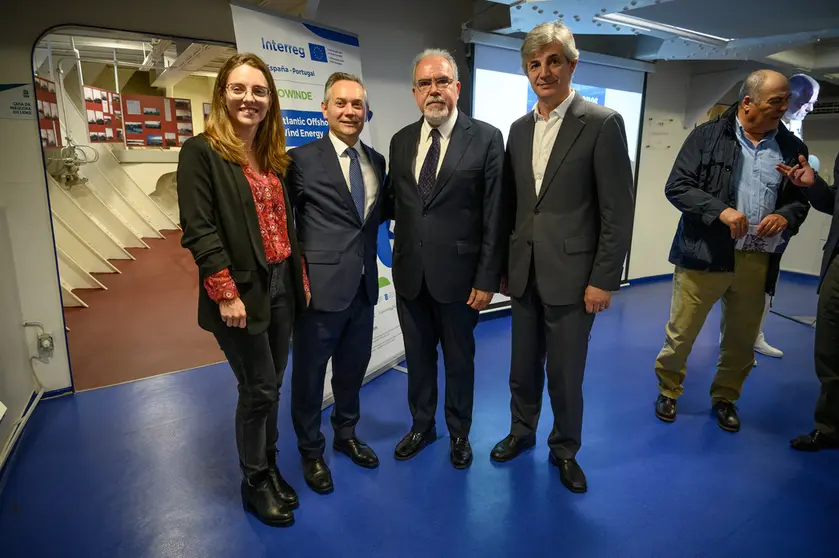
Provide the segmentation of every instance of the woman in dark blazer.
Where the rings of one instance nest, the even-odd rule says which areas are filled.
[[[267,65],[253,54],[239,54],[229,59],[218,73],[205,132],[185,142],[180,152],[177,180],[183,246],[191,251],[199,270],[198,324],[214,334],[238,381],[239,398],[236,413],[236,438],[240,464],[243,474],[242,493],[245,503],[262,521],[274,525],[290,525],[299,500],[294,490],[283,480],[276,465],[277,419],[279,392],[288,358],[290,338],[295,314],[304,310],[309,302],[308,284],[293,225],[288,196],[281,181],[289,164],[277,92]]]

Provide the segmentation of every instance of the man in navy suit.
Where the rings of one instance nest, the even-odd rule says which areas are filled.
[[[442,345],[445,368],[445,418],[450,437],[450,461],[455,468],[465,469],[472,463],[472,452],[468,437],[472,423],[475,349],[474,332],[480,314],[500,287],[507,238],[504,232],[502,185],[504,146],[502,133],[489,124],[470,118],[456,109],[460,88],[457,65],[449,52],[433,48],[419,54],[414,62],[413,91],[422,118],[399,131],[391,140],[385,216],[395,218],[393,277],[397,300],[397,311],[405,343],[408,372],[408,401],[413,425],[394,450],[396,460],[409,460],[437,438],[435,420],[438,397],[438,344]]]
[[[299,242],[308,268],[311,296],[310,308],[297,319],[293,336],[292,416],[307,485],[319,493],[330,493],[334,488],[331,473],[323,458],[325,439],[320,431],[322,402],[327,362],[331,357],[334,404],[331,420],[334,431],[333,448],[364,468],[378,467],[378,459],[373,450],[356,437],[355,428],[360,416],[359,392],[371,355],[375,303],[378,299],[377,234],[381,219],[380,199],[386,166],[383,156],[359,140],[367,112],[366,90],[358,77],[336,72],[327,80],[322,110],[329,124],[329,134],[323,138],[290,151],[292,162],[285,182],[295,209]]]

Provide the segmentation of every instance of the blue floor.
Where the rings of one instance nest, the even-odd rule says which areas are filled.
[[[782,361],[762,357],[746,384],[739,406],[743,427],[737,435],[721,431],[709,411],[708,391],[717,355],[719,312],[715,309],[695,346],[676,423],[664,424],[652,415],[657,392],[652,365],[663,338],[670,297],[669,281],[627,287],[615,297],[612,310],[598,317],[593,331],[585,388],[586,403],[583,446],[577,458],[588,476],[589,493],[575,496],[561,485],[557,471],[548,464],[546,441],[552,418],[547,400],[536,449],[503,466],[489,462],[489,449],[508,432],[510,317],[481,322],[477,329],[476,390],[472,443],[476,458],[470,470],[457,472],[448,462],[448,440],[443,438],[409,462],[395,462],[392,449],[410,426],[404,374],[391,370],[362,389],[362,419],[357,434],[378,451],[382,465],[373,472],[356,467],[346,457],[326,451],[337,489],[325,497],[310,491],[303,481],[288,412],[288,386],[282,391],[280,468],[302,497],[294,527],[279,530],[264,526],[242,510],[233,429],[235,382],[227,365],[218,365],[44,402],[38,407],[5,474],[0,499],[0,557],[318,557],[581,556],[751,557],[839,555],[833,532],[839,513],[839,452],[802,454],[789,449],[789,438],[812,429],[812,411],[818,389],[812,365],[813,329],[771,314],[765,326],[768,340],[786,351]],[[793,313],[805,314],[816,307],[813,281],[786,278],[779,291]],[[444,435],[441,404],[437,426]]]

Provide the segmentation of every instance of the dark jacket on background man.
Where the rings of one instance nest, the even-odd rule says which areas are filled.
[[[839,247],[839,195],[836,194],[839,187],[839,154],[837,154],[833,169],[834,179],[833,187],[829,186],[823,178],[817,176],[816,183],[810,187],[803,189],[813,208],[819,211],[833,216],[828,236],[823,249],[824,251],[820,274],[820,286],[827,270]]]
[[[734,172],[741,151],[736,135],[736,103],[717,118],[696,127],[687,138],[678,155],[665,187],[665,196],[682,214],[671,248],[669,261],[675,265],[688,269],[731,273],[734,269],[736,240],[731,238],[730,228],[718,219],[721,212],[730,207],[736,208],[735,186],[737,178]],[[809,210],[806,194],[784,177],[781,182],[774,213],[787,218],[789,234],[796,235]],[[799,155],[809,156],[806,145],[780,123],[776,139],[785,163],[791,165],[797,164]],[[781,254],[771,254],[766,281],[766,292],[773,296],[780,268]]]

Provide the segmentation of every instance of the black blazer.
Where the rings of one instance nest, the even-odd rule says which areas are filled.
[[[181,225],[183,232],[181,244],[191,252],[199,270],[198,307],[198,323],[204,330],[213,331],[220,327],[227,327],[221,319],[218,305],[208,295],[203,285],[204,279],[228,267],[247,311],[247,330],[249,334],[259,334],[268,328],[270,315],[269,274],[252,191],[240,165],[225,160],[211,148],[205,137],[201,134],[186,141],[180,150],[177,174],[177,186]],[[288,226],[292,253],[290,260],[297,312],[306,308],[300,252],[293,226]],[[287,191],[284,185],[284,198],[290,225],[293,219]]]
[[[839,244],[839,195],[836,194],[839,187],[839,153],[834,164],[834,183],[831,188],[821,176],[816,176],[816,183],[810,187],[803,189],[812,207],[819,211],[833,216],[827,240],[823,248],[824,252],[821,267],[819,289],[832,259],[836,257]]]
[[[387,186],[388,205],[383,217],[395,219],[393,262],[393,278],[396,293],[411,300],[418,295],[424,278],[430,293],[435,300],[442,303],[467,302],[472,288],[492,292],[499,291],[506,245],[504,227],[502,179],[504,151],[503,135],[496,127],[459,113],[428,205],[423,203],[414,173],[414,169],[423,119],[400,130],[391,140]]]
[[[310,307],[317,311],[338,312],[348,308],[357,293],[363,272],[366,290],[370,301],[375,304],[378,297],[377,237],[381,218],[381,195],[384,189],[385,161],[383,156],[362,143],[363,150],[374,168],[378,181],[376,200],[363,222],[358,215],[347,183],[343,175],[335,149],[329,137],[324,137],[289,151],[292,161],[285,184],[296,212],[297,233],[307,267],[311,294]]]
[[[522,297],[526,288],[533,260],[540,296],[547,305],[568,305],[582,302],[587,285],[614,292],[619,286],[633,222],[634,204],[633,178],[623,121],[617,112],[585,100],[576,92],[563,120],[548,160],[538,198],[535,189],[532,159],[535,122],[532,110],[512,124],[508,139],[506,158],[508,206],[512,211],[509,260],[509,293],[514,297]]]

